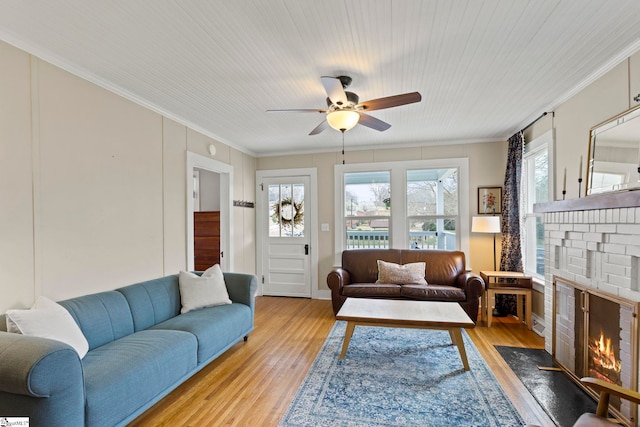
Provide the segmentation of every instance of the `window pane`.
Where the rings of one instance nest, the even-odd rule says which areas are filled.
[[[435,249],[456,250],[456,223],[455,219],[443,219],[411,219],[409,222],[409,236],[410,248],[415,249]]]
[[[390,172],[386,171],[380,172],[371,172],[347,173],[344,175],[345,183],[345,216],[391,216]]]
[[[457,169],[431,169],[427,170],[417,170],[407,171],[407,216],[435,215],[457,215],[458,211],[458,197],[457,193],[458,185],[457,179],[458,179]]]
[[[346,223],[347,227],[347,249],[368,248],[388,248],[389,240],[389,218],[362,218],[360,219],[347,219]]]
[[[300,237],[304,236],[304,184],[277,184],[268,186],[269,208],[269,237]]]
[[[541,217],[537,216],[536,219],[536,266],[535,270],[538,275],[544,275],[544,224]]]
[[[534,162],[535,196],[534,203],[539,203],[548,201],[548,155],[546,151],[536,156]]]

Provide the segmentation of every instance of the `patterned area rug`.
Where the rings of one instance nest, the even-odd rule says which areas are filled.
[[[457,349],[451,342],[448,331],[370,327],[356,327],[345,359],[338,360],[347,322],[337,321],[288,410],[280,423],[281,427],[328,426],[419,426],[426,427],[459,426],[469,427],[474,426],[511,427],[525,424],[505,394],[466,333],[462,331],[471,371],[464,371]]]

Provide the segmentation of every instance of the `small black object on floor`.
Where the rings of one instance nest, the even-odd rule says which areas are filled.
[[[586,412],[596,413],[597,403],[565,373],[561,371],[541,370],[537,367],[556,367],[550,354],[542,349],[521,348],[495,345],[496,349],[529,391],[558,427],[571,427],[580,415]]]

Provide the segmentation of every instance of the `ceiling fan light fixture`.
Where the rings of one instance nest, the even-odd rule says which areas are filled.
[[[352,110],[335,110],[328,113],[326,119],[330,126],[334,129],[342,132],[347,131],[351,129],[356,126],[360,118],[359,112]]]

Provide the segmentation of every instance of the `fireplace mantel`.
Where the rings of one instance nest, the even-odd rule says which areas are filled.
[[[601,209],[640,207],[640,191],[635,190],[633,191],[625,191],[613,193],[591,195],[586,197],[543,203],[534,204],[534,212],[542,213],[553,212],[562,212]]]

